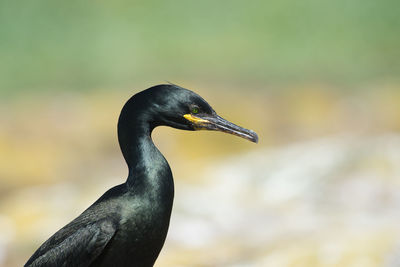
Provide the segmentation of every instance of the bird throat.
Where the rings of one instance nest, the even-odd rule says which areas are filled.
[[[147,193],[151,189],[158,191],[161,188],[165,188],[165,183],[171,183],[167,188],[173,186],[172,175],[169,165],[165,158],[154,144],[151,138],[151,133],[154,127],[149,124],[146,119],[140,118],[134,121],[130,120],[131,116],[127,116],[123,109],[118,124],[118,137],[121,150],[129,169],[129,173],[127,181],[128,189],[141,190],[137,187],[146,187]]]

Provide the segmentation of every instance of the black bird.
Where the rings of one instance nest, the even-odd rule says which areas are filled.
[[[203,129],[221,131],[239,136],[257,143],[258,138],[255,132],[237,126],[219,117],[207,102],[194,92],[171,84],[155,86],[138,93],[129,99],[122,109],[118,123],[118,136],[120,147],[129,169],[129,174],[126,182],[110,189],[93,204],[74,220],[58,231],[44,243],[38,249],[24,266],[63,266],[67,267],[82,266],[129,266],[144,267],[153,266],[164,243],[168,230],[174,194],[174,187],[172,173],[166,160],[152,142],[151,133],[154,128],[163,125],[185,130],[198,130]]]

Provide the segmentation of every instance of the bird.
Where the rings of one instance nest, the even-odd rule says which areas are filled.
[[[173,84],[162,84],[151,87],[132,96],[124,105],[119,116],[117,131],[120,148],[129,170],[126,182],[109,189],[96,201],[80,215],[58,231],[40,246],[29,259],[24,266],[28,267],[51,267],[55,266],[76,267],[126,266],[145,267],[153,266],[164,244],[168,231],[174,196],[174,183],[171,170],[167,161],[152,141],[151,134],[154,128],[161,126],[168,126],[183,130],[210,130],[219,131],[235,135],[257,143],[259,138],[255,132],[238,126],[220,117],[204,99],[192,91]]]

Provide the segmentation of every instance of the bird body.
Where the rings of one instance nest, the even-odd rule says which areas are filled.
[[[161,125],[171,126],[179,129],[192,130],[203,128],[228,132],[238,135],[253,141],[257,141],[257,137],[254,132],[244,129],[225,121],[225,125],[211,122],[221,119],[209,105],[198,95],[186,89],[173,85],[160,85],[148,89],[133,96],[122,109],[118,124],[118,137],[121,149],[128,166],[129,172],[126,182],[110,189],[93,204],[75,219],[57,232],[44,243],[39,248],[28,261],[25,266],[64,266],[68,267],[99,266],[115,266],[122,267],[126,266],[145,267],[153,266],[164,243],[168,230],[174,195],[174,186],[171,170],[166,160],[151,140],[151,133],[154,128]],[[210,122],[208,126],[204,121]]]

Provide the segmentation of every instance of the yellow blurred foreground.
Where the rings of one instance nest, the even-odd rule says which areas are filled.
[[[270,91],[261,87],[248,92],[226,88],[208,88],[204,86],[188,86],[201,95],[223,116],[235,123],[254,130],[259,134],[260,144],[256,145],[233,136],[210,132],[185,132],[167,128],[156,129],[152,137],[170,163],[176,181],[176,196],[169,235],[156,266],[254,266],[283,267],[391,267],[400,266],[400,90],[397,85],[373,85],[367,90],[360,89],[351,92],[326,85],[313,84]],[[116,139],[116,123],[122,105],[136,90],[111,91],[103,90],[84,93],[28,94],[23,97],[0,101],[0,266],[21,266],[44,240],[79,214],[110,187],[123,182],[127,173]]]

